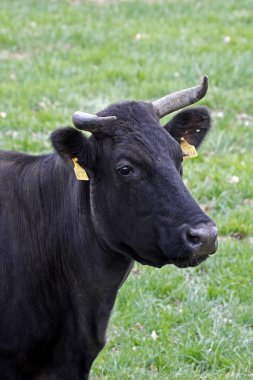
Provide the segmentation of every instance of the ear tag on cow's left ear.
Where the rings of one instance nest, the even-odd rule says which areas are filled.
[[[85,170],[80,166],[78,162],[78,158],[74,158],[72,159],[74,166],[74,170],[77,180],[85,181],[89,181],[89,178]]]
[[[183,159],[187,159],[195,157],[197,157],[197,152],[194,145],[189,144],[182,136],[180,144],[184,156]]]

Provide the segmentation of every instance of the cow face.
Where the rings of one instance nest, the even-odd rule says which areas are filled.
[[[217,230],[215,224],[199,207],[187,190],[182,179],[183,152],[179,144],[182,136],[191,144],[198,147],[210,127],[210,118],[207,110],[202,107],[188,109],[177,114],[169,123],[162,127],[152,104],[148,103],[125,102],[111,106],[97,115],[101,118],[108,118],[105,125],[94,128],[91,137],[87,140],[82,133],[70,128],[59,130],[52,135],[53,145],[60,154],[72,158],[77,156],[79,164],[87,171],[90,180],[89,184],[91,217],[96,236],[103,246],[111,250],[131,257],[141,263],[158,267],[172,263],[180,267],[195,266],[217,250]],[[80,182],[81,191],[87,191],[87,186]],[[118,119],[109,119],[112,115]]]

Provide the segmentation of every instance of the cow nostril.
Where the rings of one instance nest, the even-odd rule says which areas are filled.
[[[217,248],[217,230],[216,226],[211,223],[201,223],[193,228],[188,225],[186,225],[183,231],[183,238],[186,245],[190,248],[194,249],[194,251],[200,255],[206,255],[211,254],[215,252]]]
[[[186,237],[187,241],[194,245],[199,245],[201,242],[201,236],[196,233],[197,232],[190,229],[187,231],[186,232]]]

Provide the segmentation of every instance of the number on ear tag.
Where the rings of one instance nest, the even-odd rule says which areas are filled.
[[[85,181],[89,181],[89,178],[85,170],[80,166],[78,162],[78,158],[74,158],[72,159],[74,166],[74,170],[77,180]]]
[[[194,145],[189,144],[182,136],[180,144],[184,156],[183,159],[187,159],[195,157],[197,157],[197,152]]]

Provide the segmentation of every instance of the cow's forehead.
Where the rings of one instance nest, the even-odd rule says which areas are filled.
[[[116,124],[120,123],[121,125],[123,122],[130,128],[132,126],[136,128],[147,125],[151,124],[155,124],[159,125],[159,120],[157,116],[151,103],[141,102],[128,101],[126,102],[122,102],[111,105],[97,114],[99,116],[116,116],[117,118]]]
[[[111,134],[118,148],[122,153],[129,150],[134,151],[149,153],[150,157],[157,158],[168,157],[170,156],[177,157],[181,151],[178,143],[172,138],[168,132],[161,127],[160,123],[151,103],[139,102],[122,102],[110,106],[97,114],[100,116],[116,116],[117,118],[112,127]]]

